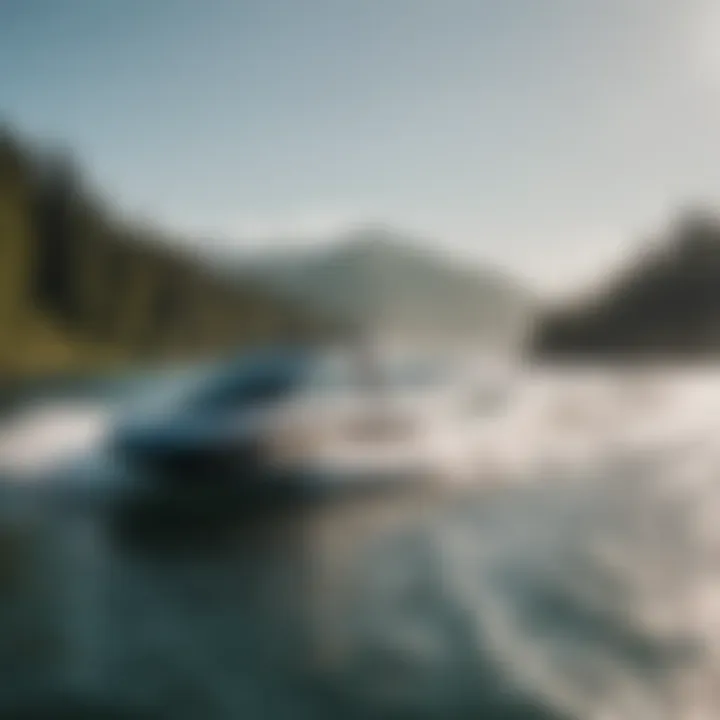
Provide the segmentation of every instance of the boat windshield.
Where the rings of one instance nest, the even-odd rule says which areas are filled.
[[[442,364],[430,361],[419,360],[390,362],[383,360],[371,360],[349,356],[335,356],[326,359],[317,366],[311,376],[307,389],[323,394],[339,394],[362,393],[375,391],[388,392],[420,392],[439,387],[448,380],[448,372]]]
[[[436,388],[444,384],[448,378],[447,369],[441,364],[436,362],[419,360],[420,361],[401,362],[389,365],[386,373],[387,383],[391,389],[414,391],[420,391]]]
[[[356,367],[349,356],[339,354],[321,358],[311,371],[305,389],[310,393],[329,394],[345,393],[358,390],[361,386],[360,377]]]

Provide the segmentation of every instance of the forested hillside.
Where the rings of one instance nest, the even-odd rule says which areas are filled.
[[[546,358],[654,357],[717,358],[720,354],[720,218],[711,213],[695,210],[685,214],[635,262],[614,278],[596,295],[580,303],[568,304],[547,314],[539,324],[535,342],[536,355]]]
[[[5,130],[0,131],[0,371],[5,377],[29,373],[103,368],[129,363],[205,356],[249,344],[321,331],[328,325],[315,314],[310,314],[264,288],[247,281],[222,279],[188,254],[184,254],[146,228],[118,218],[85,181],[70,157],[19,141],[16,135]]]

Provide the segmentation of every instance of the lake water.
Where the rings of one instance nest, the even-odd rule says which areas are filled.
[[[522,373],[510,379],[504,405],[477,431],[477,480],[465,486],[407,489],[250,514],[226,507],[205,526],[151,525],[149,532],[123,530],[116,508],[54,511],[60,523],[53,585],[64,636],[62,682],[111,706],[128,708],[129,717],[208,718],[433,718],[695,720],[720,717],[720,523],[720,372],[697,370],[638,373]],[[97,462],[65,466],[64,473],[84,474],[100,483],[108,468]]]

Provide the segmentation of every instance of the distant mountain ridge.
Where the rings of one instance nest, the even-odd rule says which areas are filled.
[[[230,271],[235,276],[259,280],[311,309],[330,311],[358,326],[384,335],[493,341],[521,331],[534,305],[534,299],[528,289],[501,271],[481,265],[455,263],[440,252],[424,247],[411,236],[391,229],[370,226],[354,228],[320,247],[269,251],[250,257],[237,258]]]

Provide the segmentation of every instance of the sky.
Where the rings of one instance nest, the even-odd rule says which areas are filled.
[[[244,248],[288,242],[306,243],[362,222],[385,223],[409,231],[461,258],[500,264],[543,289],[555,291],[589,281],[659,229],[688,203],[720,203],[720,2],[716,0],[0,0],[0,116],[31,138],[50,139],[73,148],[86,172],[125,213],[152,221],[210,248],[212,242]]]

